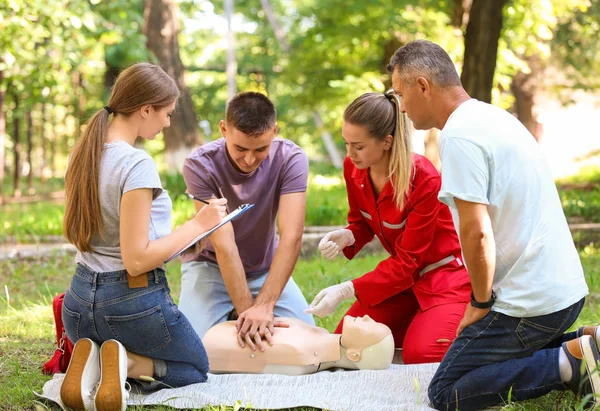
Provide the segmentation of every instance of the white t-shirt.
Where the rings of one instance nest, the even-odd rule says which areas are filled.
[[[104,145],[99,174],[99,191],[104,229],[103,237],[96,233],[91,240],[92,252],[77,252],[76,261],[81,264],[96,272],[111,272],[125,269],[121,254],[120,241],[120,211],[121,197],[128,191],[143,188],[151,188],[153,192],[148,239],[151,241],[165,236],[171,233],[171,222],[172,202],[167,192],[163,190],[157,169],[153,160],[145,151],[138,149],[123,141],[115,141]]]
[[[442,186],[438,198],[451,208],[455,227],[459,233],[459,219],[454,198],[488,205],[496,248],[496,268],[492,285],[497,297],[492,310],[514,317],[531,317],[549,314],[568,307],[587,295],[588,291],[579,257],[572,238],[549,167],[537,143],[525,127],[514,117],[503,109],[472,99],[458,107],[449,118],[440,135],[439,148],[442,165]]]

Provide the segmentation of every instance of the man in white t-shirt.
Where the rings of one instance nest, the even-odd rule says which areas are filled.
[[[473,288],[472,301],[466,310],[457,332],[458,336],[443,359],[429,387],[429,398],[436,409],[465,411],[485,408],[509,400],[516,401],[538,397],[552,390],[570,388],[577,394],[600,394],[600,375],[595,369],[599,359],[597,345],[600,340],[596,327],[583,327],[574,332],[564,334],[579,315],[588,291],[579,257],[573,242],[548,165],[533,137],[519,121],[504,110],[470,98],[462,86],[454,65],[447,53],[440,46],[425,40],[416,40],[397,50],[388,66],[394,90],[401,98],[402,109],[411,119],[416,129],[441,129],[439,144],[442,167],[442,186],[438,198],[450,207]],[[600,401],[592,395],[587,406],[597,405]]]

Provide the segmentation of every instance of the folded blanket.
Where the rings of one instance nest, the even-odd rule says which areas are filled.
[[[240,374],[209,375],[208,382],[174,389],[164,389],[148,395],[130,394],[128,405],[162,405],[180,409],[222,405],[261,409],[276,409],[298,407],[312,407],[333,410],[356,411],[375,410],[431,410],[427,396],[427,388],[438,364],[421,364],[419,365],[392,365],[388,370],[376,371],[371,370],[355,371],[344,370],[322,371],[314,374],[299,376]],[[46,383],[40,396],[60,404],[60,386],[65,374],[56,374],[53,379]]]

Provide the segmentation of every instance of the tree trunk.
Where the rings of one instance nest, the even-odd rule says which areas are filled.
[[[285,33],[281,27],[274,12],[269,0],[261,0],[261,5],[268,19],[276,37],[280,46],[288,55],[290,52],[290,47],[285,36]]]
[[[325,129],[323,120],[318,112],[315,109],[313,112],[313,117],[318,129],[321,129],[322,138],[330,159],[335,168],[343,168],[343,159],[342,159],[330,133]]]
[[[40,130],[41,152],[41,168],[40,166],[41,174],[41,180],[43,184],[46,181],[48,176],[47,159],[47,142],[45,130],[46,130],[46,104],[44,101],[41,105],[40,115],[41,119]]]
[[[343,168],[343,160],[336,146],[331,134],[327,130],[324,125],[322,118],[318,111],[313,110],[312,114],[317,128],[321,130],[321,137],[327,151],[332,164],[337,168]],[[291,51],[283,30],[279,24],[269,0],[261,0],[261,4],[264,11],[278,40],[280,46],[288,55]]]
[[[50,174],[53,178],[56,174],[56,169],[57,147],[57,131],[56,133],[57,126],[55,121],[51,121],[50,125],[51,129],[50,149],[49,156],[50,161],[49,162]]]
[[[32,152],[32,143],[33,125],[31,109],[28,107],[25,113],[26,129],[26,160],[28,168],[27,179],[27,186],[28,194],[33,194],[33,175]]]
[[[537,141],[540,141],[541,135],[540,123],[538,123],[536,114],[534,113],[535,97],[542,68],[540,59],[536,55],[525,59],[530,69],[528,73],[521,71],[514,75],[511,85],[511,90],[515,98],[514,111],[518,118],[532,134]]]
[[[232,22],[234,6],[234,0],[224,0],[224,9],[228,27],[227,34],[227,56],[226,71],[227,79],[228,101],[234,97],[237,91],[236,83],[237,71],[237,63],[235,55],[235,39]]]
[[[472,0],[453,0],[451,15],[451,26],[455,27],[462,30],[463,26],[468,23],[470,9],[472,4]]]
[[[112,65],[112,61],[110,63],[106,57],[106,51],[105,53],[105,64],[106,70],[104,74],[104,83],[105,101],[108,101],[108,97],[113,86],[120,72],[121,68]]]
[[[439,154],[438,142],[439,136],[439,129],[433,128],[427,131],[426,137],[424,143],[424,155],[427,159],[431,161],[434,166],[440,171],[441,166],[441,162]]]
[[[18,92],[13,94],[13,99],[15,106],[13,113],[13,138],[14,142],[13,146],[14,162],[13,187],[15,197],[20,197],[21,193],[20,188],[20,154],[19,156],[20,144],[19,138],[20,132],[19,102],[19,96]]]
[[[81,72],[77,72],[77,89],[78,95],[77,106],[78,120],[79,126],[76,130],[76,134],[77,136],[81,135],[82,130],[81,125],[85,123],[86,107],[86,95],[84,87],[84,74]]]
[[[399,48],[403,46],[403,42],[399,39],[394,36],[385,43],[383,51],[383,57],[381,63],[380,70],[383,74],[387,74],[387,67],[392,57]],[[391,75],[387,75],[384,84],[385,90],[389,90],[392,86]]]
[[[179,28],[179,19],[177,6],[175,0],[146,0],[144,12],[144,33],[147,38],[147,47],[157,58],[163,69],[177,82],[182,94],[177,109],[174,113],[172,125],[164,130],[165,150],[165,159],[168,172],[180,172],[184,159],[197,145],[202,143],[203,139],[199,128],[192,101],[184,79],[184,68],[180,56],[178,40]]]
[[[4,108],[5,92],[2,87],[4,80],[4,72],[0,70],[0,204],[2,204],[2,198],[4,186],[5,166],[5,151],[6,121]]]
[[[500,37],[503,21],[503,9],[507,0],[474,0],[469,14],[469,20],[465,36],[465,47],[463,67],[461,77],[462,84],[471,97],[490,103],[497,57],[498,43]]]

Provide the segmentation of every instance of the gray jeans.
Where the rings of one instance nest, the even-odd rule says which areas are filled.
[[[179,308],[186,316],[199,336],[203,337],[207,330],[216,324],[226,321],[229,314],[234,307],[225,285],[218,265],[207,262],[187,262],[182,265],[182,275]],[[291,277],[290,278],[275,306],[273,314],[277,317],[293,317],[314,326],[313,316],[303,312],[308,306],[307,302],[299,288]],[[254,298],[258,295],[266,279],[268,272],[247,278],[249,290]]]

